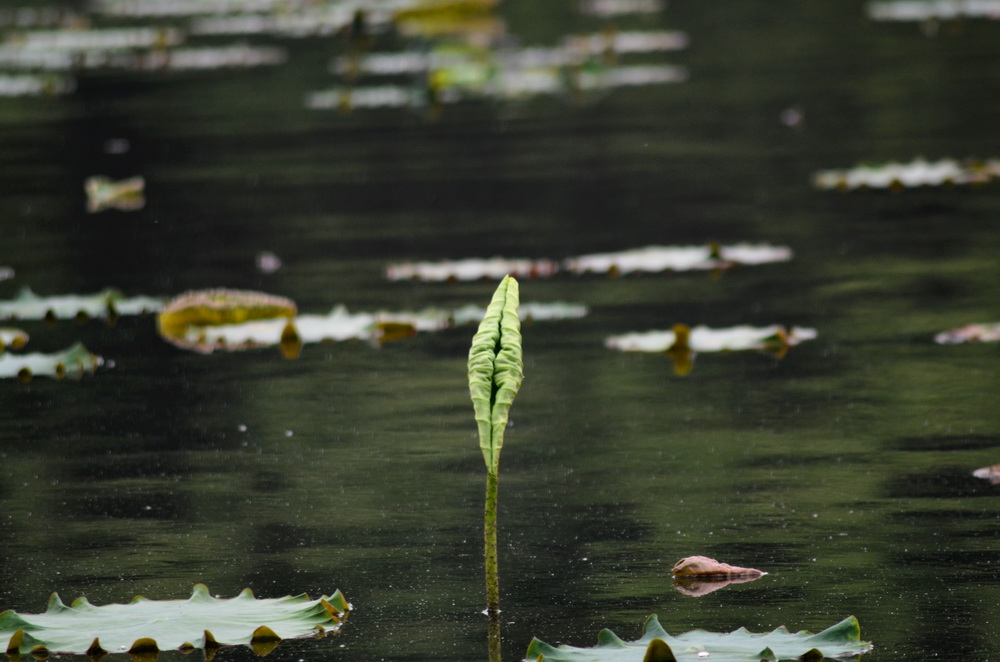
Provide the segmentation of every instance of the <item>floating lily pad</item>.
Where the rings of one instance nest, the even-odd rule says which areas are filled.
[[[184,327],[181,333],[164,337],[177,346],[203,353],[219,350],[234,351],[278,345],[289,358],[297,356],[302,346],[313,343],[361,340],[377,345],[423,332],[432,332],[478,322],[485,316],[486,309],[472,305],[452,310],[430,308],[418,311],[388,311],[351,313],[345,306],[337,306],[327,315],[299,315],[291,319],[280,318],[256,320],[235,324],[202,325],[194,323]],[[522,305],[522,315],[526,321],[548,321],[584,317],[588,311],[585,306],[566,303],[537,303],[529,302]]]
[[[630,14],[652,14],[662,12],[666,6],[666,0],[582,0],[579,5],[581,13],[602,18],[610,18]]]
[[[996,0],[888,0],[867,3],[867,12],[870,19],[878,21],[903,21],[958,20],[969,18],[980,18],[994,20],[1000,19],[1000,1]]]
[[[16,377],[25,383],[36,376],[46,376],[61,379],[68,377],[78,378],[88,373],[92,373],[103,364],[103,359],[91,353],[81,344],[77,343],[61,352],[17,354],[6,352],[0,355],[0,378]]]
[[[134,211],[143,208],[145,204],[144,190],[145,182],[143,177],[139,176],[117,181],[101,176],[92,176],[85,181],[84,187],[87,198],[87,212],[95,213],[108,209],[117,209],[123,211]]]
[[[951,344],[985,342],[996,342],[1000,341],[1000,323],[989,323],[985,324],[971,324],[942,332],[936,335],[934,339],[937,344]]]
[[[740,244],[725,246],[709,244],[704,246],[652,246],[616,252],[586,255],[568,258],[561,265],[553,260],[497,257],[484,259],[473,258],[451,261],[404,263],[390,265],[385,272],[388,280],[413,280],[434,282],[497,279],[509,273],[521,278],[536,278],[552,276],[562,269],[575,274],[597,273],[619,275],[637,272],[654,272],[700,270],[721,270],[736,267],[787,261],[792,257],[792,249],[782,246]]]
[[[552,662],[660,662],[710,659],[715,662],[754,662],[799,659],[815,659],[854,656],[870,651],[871,643],[860,640],[860,627],[853,615],[817,634],[801,631],[793,634],[783,626],[769,633],[751,633],[744,628],[725,634],[696,630],[675,636],[667,634],[654,614],[647,619],[640,639],[630,642],[623,641],[608,629],[602,630],[598,636],[598,644],[591,648],[581,648],[564,645],[556,647],[544,643],[537,638],[532,640],[525,656],[525,660]]]
[[[288,298],[254,291],[221,289],[212,289],[187,292],[169,301],[160,312],[157,319],[159,332],[163,338],[182,347],[202,351],[212,351],[213,346],[207,346],[199,340],[204,329],[215,327],[235,325],[261,320],[273,320],[282,325],[297,314],[296,304]]]
[[[742,326],[720,329],[699,326],[690,328],[683,324],[677,324],[671,331],[656,331],[638,332],[608,337],[605,342],[608,348],[631,352],[667,353],[674,361],[674,371],[679,375],[687,374],[692,369],[695,354],[703,352],[720,352],[753,350],[774,352],[780,359],[791,347],[804,341],[813,339],[818,335],[814,329],[799,327],[787,328],[778,324],[765,327]]]
[[[825,170],[815,173],[812,184],[819,189],[849,191],[859,189],[887,189],[900,190],[905,188],[984,184],[1000,177],[1000,160],[985,161],[944,159],[932,162],[920,158],[908,163],[893,162],[881,165],[860,165],[850,170]]]
[[[0,302],[0,319],[41,320],[102,318],[112,320],[121,315],[135,315],[157,311],[162,307],[162,299],[146,296],[126,297],[118,290],[111,288],[89,295],[70,295],[38,296],[26,286],[15,299]]]
[[[585,255],[567,259],[563,265],[572,273],[602,273],[622,275],[634,272],[651,272],[726,269],[743,265],[756,265],[791,260],[792,249],[782,246],[740,244],[725,246],[711,244],[704,246],[653,246],[617,252]]]
[[[209,653],[222,646],[250,644],[260,655],[269,652],[283,639],[321,636],[338,630],[351,607],[340,591],[314,600],[305,595],[268,599],[256,599],[248,588],[232,599],[219,599],[211,596],[206,586],[198,583],[187,600],[151,600],[138,596],[129,603],[94,606],[81,596],[67,607],[55,593],[50,599],[47,610],[41,614],[19,614],[10,610],[0,613],[0,637],[9,638],[8,654],[25,653],[41,656],[48,654],[86,654],[95,658],[105,653],[154,653],[159,650],[179,649],[183,651],[200,648]]]
[[[7,348],[18,349],[22,348],[27,342],[29,338],[28,334],[23,330],[15,328],[0,328],[0,352],[4,352]]]
[[[403,263],[391,265],[386,269],[386,275],[389,280],[414,280],[431,282],[488,280],[498,280],[509,274],[519,278],[533,278],[550,276],[558,270],[558,264],[550,260],[511,259],[497,257],[485,259],[468,259],[451,261]]]

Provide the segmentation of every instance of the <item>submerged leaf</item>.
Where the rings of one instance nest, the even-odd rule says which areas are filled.
[[[508,275],[501,281],[494,294],[485,316],[472,340],[468,361],[469,385],[479,432],[480,445],[488,471],[497,472],[509,410],[524,378],[519,314],[519,286],[516,280]]]
[[[248,588],[232,599],[213,598],[205,585],[197,584],[187,600],[150,600],[137,596],[131,603],[93,606],[82,596],[67,607],[55,593],[50,599],[48,608],[43,614],[18,614],[10,610],[0,613],[0,635],[9,639],[7,654],[26,653],[38,654],[53,653],[100,655],[105,652],[115,653],[128,652],[134,656],[155,655],[158,650],[200,648],[209,649],[227,645],[250,645],[262,654],[270,651],[282,639],[318,636],[338,630],[351,607],[340,592],[314,600],[305,595],[257,600]]]
[[[36,376],[46,376],[61,379],[68,377],[79,378],[88,373],[92,373],[103,364],[103,358],[90,353],[82,344],[78,343],[60,352],[19,354],[3,353],[0,357],[0,378],[16,377],[25,383]]]
[[[707,658],[717,662],[759,662],[763,660],[789,660],[815,654],[817,658],[851,656],[867,652],[871,647],[870,642],[861,641],[858,621],[852,616],[817,634],[806,632],[791,633],[783,626],[769,633],[752,633],[743,628],[729,633],[716,633],[697,630],[675,636],[668,635],[653,614],[645,622],[642,638],[632,642],[624,642],[608,629],[599,633],[597,645],[591,648],[581,648],[564,645],[556,647],[544,643],[536,638],[530,643],[525,658],[533,662],[544,658],[545,662],[640,662],[656,660],[696,660]]]

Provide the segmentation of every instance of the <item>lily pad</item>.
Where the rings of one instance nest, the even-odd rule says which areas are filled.
[[[757,327],[745,325],[721,329],[714,329],[703,326],[691,328],[678,323],[673,330],[638,332],[608,337],[605,342],[607,347],[630,352],[666,353],[674,359],[676,373],[682,375],[692,370],[694,355],[701,352],[720,352],[752,350],[773,352],[780,358],[792,347],[804,341],[816,338],[817,333],[814,329],[799,327],[788,328],[780,325]]]
[[[16,328],[0,328],[0,352],[4,352],[7,348],[20,349],[26,344],[29,338],[28,334],[23,330]]]
[[[162,307],[162,299],[146,296],[126,297],[118,290],[109,288],[97,293],[88,295],[67,295],[39,296],[26,286],[15,299],[0,301],[0,319],[41,320],[102,318],[111,321],[122,315],[136,315],[155,311]]]
[[[173,649],[188,650],[200,648],[209,652],[221,646],[249,644],[259,653],[266,654],[283,639],[321,636],[339,629],[351,607],[340,591],[314,600],[302,595],[271,599],[256,599],[248,588],[232,599],[219,599],[211,596],[206,585],[197,584],[187,600],[151,600],[138,596],[129,603],[94,606],[81,596],[67,607],[55,593],[50,599],[47,610],[40,614],[21,614],[8,610],[0,614],[0,636],[8,638],[7,654],[27,653],[42,657],[47,653],[100,655],[104,653],[145,653]]]
[[[814,174],[813,183],[816,188],[827,190],[886,189],[899,190],[912,187],[983,184],[1000,177],[1000,160],[977,161],[973,160],[961,161],[953,159],[942,159],[934,162],[917,159],[908,163],[891,162],[879,165],[864,164],[848,170],[823,170]]]
[[[564,264],[566,269],[574,273],[606,273],[614,275],[622,275],[635,272],[652,272],[726,269],[743,265],[756,265],[791,260],[792,249],[782,246],[740,244],[725,246],[711,244],[704,246],[651,246],[618,252],[585,255],[567,259]]]
[[[550,276],[558,270],[558,264],[550,260],[532,260],[525,258],[517,258],[511,259],[499,257],[485,259],[468,259],[451,261],[403,263],[391,265],[386,269],[386,275],[389,280],[413,280],[429,282],[489,280],[498,280],[509,274],[519,278],[533,278]]]
[[[78,378],[88,373],[92,373],[103,364],[103,359],[91,353],[81,344],[77,343],[61,352],[18,354],[7,352],[0,354],[0,378],[16,377],[25,383],[36,376],[45,376],[63,379],[68,376]]]
[[[296,315],[297,309],[293,301],[284,297],[254,291],[222,289],[190,291],[174,298],[165,305],[158,315],[157,322],[161,336],[171,342],[185,348],[211,352],[211,348],[199,349],[202,345],[197,339],[202,328],[233,325],[260,320],[278,320],[284,322]],[[194,334],[195,342],[190,339]]]
[[[190,325],[183,328],[182,333],[166,338],[175,345],[202,353],[208,353],[218,350],[235,351],[270,346],[280,346],[285,355],[291,358],[297,355],[304,344],[358,340],[378,345],[423,332],[432,332],[479,322],[486,313],[486,309],[471,304],[454,310],[431,308],[415,311],[350,312],[345,306],[336,306],[328,315],[299,315],[291,319],[278,318],[249,321],[237,324],[213,325]],[[522,304],[522,316],[525,320],[546,321],[584,317],[589,310],[583,305],[566,303],[529,303]]]
[[[564,645],[555,647],[536,639],[532,640],[525,656],[526,660],[552,662],[660,662],[710,659],[716,662],[760,662],[764,660],[817,659],[858,655],[871,649],[871,643],[860,640],[860,625],[853,615],[817,634],[804,631],[791,633],[783,626],[769,633],[751,633],[744,628],[728,633],[718,633],[696,630],[675,636],[669,635],[660,624],[655,614],[646,620],[641,638],[631,642],[623,641],[608,629],[602,630],[598,636],[598,644],[591,648],[581,648]]]
[[[484,259],[473,258],[453,261],[402,263],[391,265],[385,270],[388,280],[412,280],[433,282],[456,281],[469,281],[501,278],[508,273],[521,278],[539,278],[551,276],[562,270],[578,275],[591,273],[621,275],[637,272],[653,272],[701,270],[723,270],[736,267],[787,261],[792,258],[792,249],[782,246],[739,244],[724,246],[709,244],[702,246],[653,246],[608,253],[591,254],[567,258],[560,264],[552,260],[496,257]]]
[[[121,211],[134,211],[145,207],[144,188],[145,184],[144,177],[138,176],[118,181],[101,176],[92,176],[85,181],[84,187],[87,198],[87,209],[91,214],[108,209],[117,209]]]
[[[969,18],[980,18],[994,20],[1000,19],[1000,3],[995,0],[985,0],[966,2],[957,2],[953,0],[886,0],[867,3],[867,13],[870,19],[877,21],[917,21],[944,20],[963,20]]]

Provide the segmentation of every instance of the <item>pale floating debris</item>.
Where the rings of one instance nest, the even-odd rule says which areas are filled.
[[[103,145],[103,151],[107,154],[112,154],[117,155],[124,154],[130,151],[131,145],[128,139],[122,138],[112,138],[105,141]]]
[[[650,14],[662,12],[666,7],[666,0],[581,0],[579,7],[582,14],[606,18],[630,14]]]
[[[679,560],[673,567],[671,571],[674,577],[724,578],[735,577],[749,577],[758,578],[766,574],[760,570],[735,566],[704,556],[691,556]]]
[[[118,290],[109,288],[93,295],[61,295],[40,297],[25,286],[16,299],[0,301],[0,319],[40,320],[45,319],[78,319],[95,318],[112,319],[121,315],[135,315],[153,312],[162,307],[162,300],[154,297],[140,296],[127,298]]]
[[[4,352],[7,348],[18,349],[22,348],[28,341],[29,337],[27,333],[21,329],[5,327],[0,327],[0,353]]]
[[[1000,341],[1000,322],[994,323],[970,324],[936,334],[934,339],[937,344],[951,344],[985,342],[996,342]]]
[[[813,174],[814,187],[827,190],[850,190],[867,188],[884,189],[895,189],[928,186],[984,184],[1000,176],[1000,160],[989,160],[985,161],[945,159],[934,161],[918,159],[908,163],[891,162],[883,165],[860,165],[850,170],[824,170]]]
[[[51,96],[56,96],[70,94],[76,89],[76,82],[74,78],[65,77],[34,75],[0,75],[0,97]]]
[[[792,251],[789,247],[760,244],[737,244],[728,246],[715,245],[678,247],[664,246],[652,246],[612,253],[592,254],[567,259],[564,263],[566,269],[576,274],[595,273],[628,274],[634,272],[651,272],[725,269],[741,265],[755,265],[787,261],[792,258]]]
[[[1000,19],[1000,0],[895,0],[897,1],[869,2],[867,8],[868,17],[876,21],[924,21],[933,19],[952,20],[966,18],[984,18],[994,20]]]
[[[975,477],[987,480],[992,484],[1000,484],[1000,464],[989,466],[975,470],[972,474]]]
[[[36,376],[46,376],[62,379],[68,376],[78,378],[87,373],[92,373],[103,364],[103,359],[91,353],[81,344],[77,343],[61,352],[18,354],[5,353],[0,356],[0,378],[16,377],[25,383]]]
[[[558,264],[550,260],[512,259],[496,257],[488,259],[477,259],[473,258],[453,261],[404,263],[390,265],[386,270],[386,277],[391,281],[414,280],[435,282],[452,281],[471,281],[483,279],[497,280],[509,274],[517,278],[532,278],[552,276],[558,269]]]
[[[752,568],[745,568],[719,562],[712,558],[701,556],[692,556],[679,560],[672,569],[673,581],[673,587],[680,592],[691,597],[699,597],[733,584],[744,583],[756,580],[768,573]]]
[[[91,176],[84,182],[84,189],[87,196],[87,212],[95,213],[108,209],[117,209],[123,211],[135,211],[143,208],[145,204],[144,190],[145,182],[143,177],[137,176],[122,180],[115,181],[103,176]]]
[[[39,30],[22,32],[13,37],[8,37],[6,43],[27,50],[42,50],[51,52],[110,51],[120,51],[134,49],[161,49],[177,45],[183,42],[183,35],[179,30],[165,27],[135,27],[127,28]]]
[[[282,267],[282,261],[275,253],[268,251],[263,251],[258,253],[255,259],[255,264],[258,271],[265,274],[270,274],[275,272]]]
[[[758,327],[742,325],[729,328],[715,329],[704,326],[697,326],[689,329],[683,325],[677,325],[674,330],[637,332],[608,337],[605,342],[607,347],[623,351],[661,353],[680,346],[692,352],[714,352],[756,350],[770,350],[779,351],[817,337],[816,329],[797,327],[787,328],[781,325]]]
[[[13,268],[4,266],[0,266],[0,281],[14,278],[15,274],[15,270]]]

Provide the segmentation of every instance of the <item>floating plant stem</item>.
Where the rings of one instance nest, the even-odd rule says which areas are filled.
[[[497,514],[499,458],[510,408],[521,384],[523,371],[519,310],[519,288],[516,279],[508,275],[501,281],[473,338],[468,361],[469,386],[479,433],[480,446],[488,472],[484,519],[484,543],[487,592],[487,612],[494,618],[499,612],[499,593],[497,547]]]

